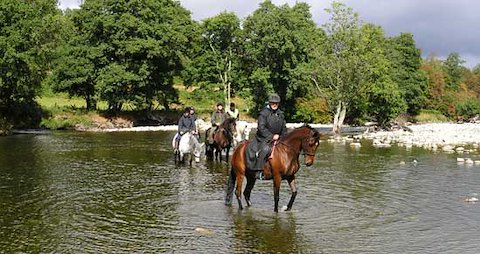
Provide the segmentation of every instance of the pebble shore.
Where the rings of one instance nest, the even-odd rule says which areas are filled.
[[[440,150],[445,152],[470,153],[480,153],[479,149],[480,145],[480,123],[464,123],[460,124],[454,123],[427,123],[423,124],[417,124],[391,131],[367,131],[361,134],[338,137],[331,136],[328,142],[347,142],[353,147],[359,147],[361,139],[371,140],[373,145],[380,148],[387,148],[394,144],[408,148],[417,147],[435,151]],[[177,125],[165,125],[163,126],[151,126],[131,127],[123,128],[91,129],[86,131],[116,132],[131,131],[137,132],[146,131],[173,131],[177,130]],[[204,131],[211,127],[210,123],[199,119],[197,125],[200,131]],[[330,129],[332,125],[318,124],[309,124],[314,128]],[[248,129],[255,129],[258,124],[241,121]],[[296,128],[301,126],[301,123],[287,123],[287,128]]]
[[[372,140],[374,146],[388,146],[395,143],[400,146],[404,146],[408,148],[413,146],[435,151],[440,149],[445,152],[455,152],[460,153],[477,152],[480,145],[480,124],[472,123],[465,123],[461,124],[451,123],[431,123],[427,124],[409,125],[407,130],[403,129],[392,131],[385,131],[369,132],[362,134],[362,137],[366,139]]]

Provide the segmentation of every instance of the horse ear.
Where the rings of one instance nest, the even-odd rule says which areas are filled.
[[[204,147],[205,143],[206,142],[202,142],[201,144],[200,142],[200,147]]]

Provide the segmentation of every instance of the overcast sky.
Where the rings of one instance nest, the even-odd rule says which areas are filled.
[[[472,0],[342,0],[347,6],[352,7],[354,11],[359,13],[361,20],[382,26],[388,36],[396,36],[403,32],[413,33],[417,47],[421,49],[423,57],[434,55],[443,59],[449,54],[455,52],[459,53],[462,59],[466,61],[465,66],[471,68],[480,63],[480,13],[480,1]],[[263,0],[181,0],[182,5],[192,12],[193,19],[198,20],[213,16],[223,11],[233,11],[241,18],[245,18],[255,10]],[[311,7],[311,13],[318,26],[328,21],[328,16],[324,9],[331,6],[332,0],[271,0],[277,5],[287,4],[292,5],[296,2],[307,2]],[[80,0],[60,0],[60,8],[78,8]]]

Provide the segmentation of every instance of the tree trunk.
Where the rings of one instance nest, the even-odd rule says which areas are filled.
[[[344,102],[340,101],[339,101],[335,112],[334,119],[333,128],[332,130],[335,135],[340,135],[342,126],[346,115],[346,106]]]
[[[97,105],[96,102],[96,100],[91,97],[93,96],[87,95],[86,95],[85,99],[86,103],[86,107],[87,111],[95,110]]]

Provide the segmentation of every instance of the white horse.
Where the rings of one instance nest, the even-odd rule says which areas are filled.
[[[175,162],[184,162],[184,156],[187,154],[191,155],[190,156],[190,160],[189,162],[191,166],[192,164],[193,157],[195,157],[195,161],[199,163],[200,159],[201,153],[203,149],[204,143],[199,143],[199,142],[196,136],[190,132],[188,132],[183,135],[182,136],[179,143],[178,151],[176,151],[175,156]],[[173,139],[172,144],[173,148],[175,148],[175,142],[176,134]]]
[[[241,142],[244,140],[246,140],[249,138],[249,134],[251,130],[251,129],[246,121],[236,121],[236,135],[234,139],[234,146],[236,146]]]

